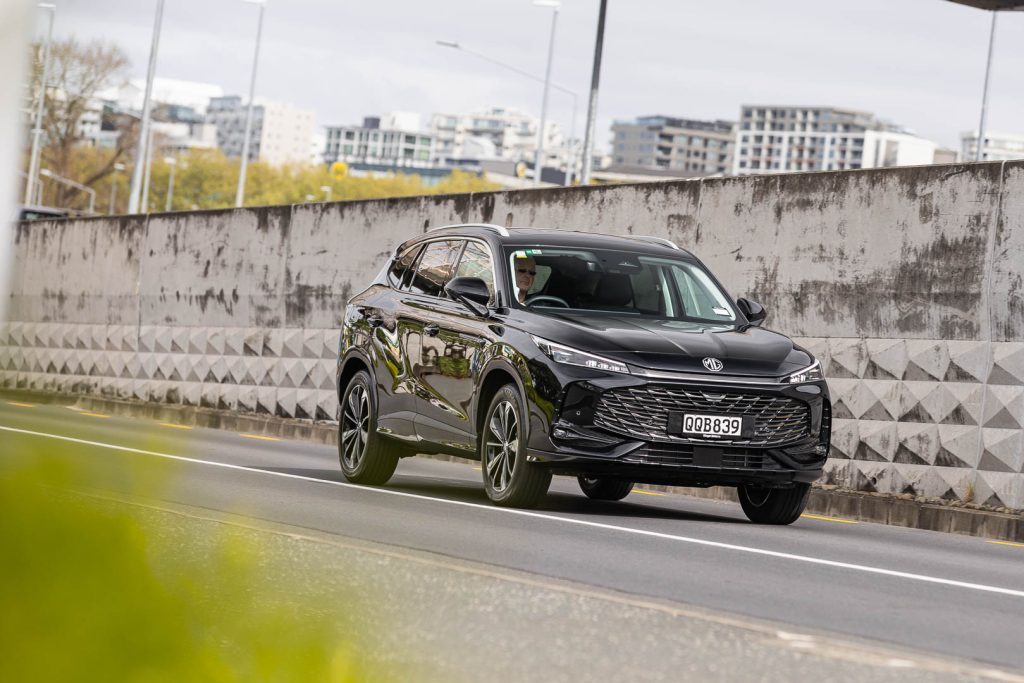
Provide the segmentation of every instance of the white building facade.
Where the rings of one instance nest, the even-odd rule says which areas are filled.
[[[1017,134],[993,132],[986,131],[984,146],[982,150],[982,161],[999,161],[1024,159],[1024,134]],[[978,131],[969,131],[961,134],[961,161],[969,162],[977,160]]]
[[[483,111],[471,113],[436,113],[431,116],[430,129],[436,140],[436,151],[439,159],[462,159],[477,158],[482,153],[490,153],[493,148],[493,158],[515,161],[533,161],[535,157],[539,121],[534,117],[519,111],[501,107],[493,107]],[[558,123],[548,121],[545,126],[544,148],[545,153],[544,166],[565,167],[568,157],[567,142]]]
[[[285,104],[257,100],[253,110],[253,119],[249,145],[249,161],[259,160],[274,166],[286,164],[308,164],[314,131],[314,113]],[[241,157],[247,113],[247,106],[239,96],[224,96],[210,99],[205,120],[216,127],[217,146],[229,157]]]
[[[414,129],[418,127],[418,118],[405,117],[388,114],[381,117],[365,117],[362,126],[327,126],[323,160],[328,164],[338,162],[407,167],[428,167],[436,164],[435,138],[432,134]]]
[[[930,164],[934,163],[938,145],[901,128],[882,122],[870,113],[829,107],[809,107],[744,105],[736,132],[732,171],[734,175],[808,171],[828,171]]]
[[[224,93],[221,86],[208,83],[157,77],[153,80],[152,98],[153,102],[190,108],[199,114],[204,116],[208,104],[212,99],[222,97]],[[132,79],[126,84],[100,93],[98,97],[114,104],[121,110],[128,111],[141,112],[144,98],[146,83],[145,79]]]

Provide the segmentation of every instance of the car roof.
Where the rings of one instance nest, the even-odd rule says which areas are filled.
[[[446,226],[431,229],[427,233],[405,243],[407,245],[426,238],[435,239],[439,237],[474,237],[483,238],[508,246],[537,246],[621,249],[636,252],[695,259],[693,254],[679,247],[667,239],[648,235],[612,235],[601,233],[528,226],[507,227],[489,224],[467,224]]]

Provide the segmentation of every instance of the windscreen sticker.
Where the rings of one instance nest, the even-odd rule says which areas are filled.
[[[528,258],[534,255],[541,255],[542,251],[539,249],[528,249],[524,250],[518,250],[514,252],[514,258]]]
[[[730,313],[727,309],[720,307],[714,307],[712,310],[717,314],[719,315],[726,316],[730,315]]]

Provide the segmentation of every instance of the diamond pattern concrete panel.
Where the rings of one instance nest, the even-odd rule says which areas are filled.
[[[1018,509],[1024,508],[1024,343],[906,339],[808,338],[797,339],[823,363],[833,400],[832,452],[822,479],[829,483],[866,490],[961,499]],[[335,329],[143,326],[11,321],[0,325],[0,387],[97,394],[125,399],[164,402],[314,420],[336,420],[337,412],[335,377],[340,331]]]

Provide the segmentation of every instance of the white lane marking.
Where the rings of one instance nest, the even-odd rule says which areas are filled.
[[[943,578],[864,565],[843,562],[727,543],[558,516],[543,513],[440,498],[382,488],[376,488],[294,474],[271,471],[258,468],[168,454],[105,443],[4,426],[0,426],[0,430],[120,451],[212,466],[312,482],[401,497],[424,500],[477,509],[561,522],[574,525],[627,533],[697,545],[844,569],[960,588],[1024,598],[1024,590],[1020,590]]]

